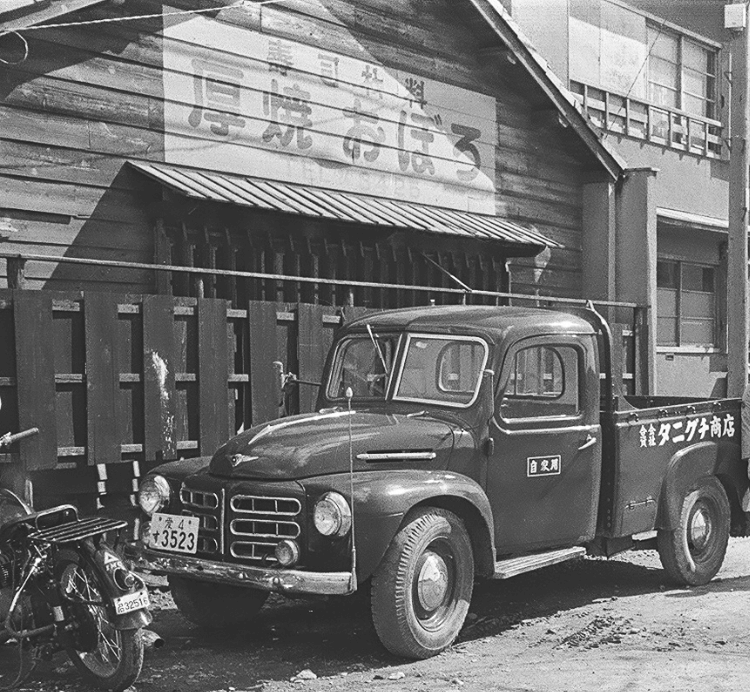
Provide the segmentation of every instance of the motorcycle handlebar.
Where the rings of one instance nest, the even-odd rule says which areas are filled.
[[[8,433],[0,437],[0,448],[4,446],[9,446],[14,443],[28,437],[31,437],[39,433],[39,429],[35,427],[14,434]]]

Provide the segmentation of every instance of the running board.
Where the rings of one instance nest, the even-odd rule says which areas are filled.
[[[506,579],[520,574],[574,559],[582,558],[586,553],[586,549],[582,547],[574,547],[529,555],[499,561],[495,563],[494,579]]]

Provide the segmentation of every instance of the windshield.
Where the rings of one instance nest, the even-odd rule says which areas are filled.
[[[406,342],[402,357],[395,364],[400,336],[395,334],[381,335],[373,333],[347,337],[337,346],[326,395],[330,399],[345,399],[347,387],[351,387],[355,399],[385,399],[392,378],[396,381],[393,396],[395,400],[437,404],[455,407],[467,407],[473,403],[477,395],[488,356],[487,344],[478,337],[409,334],[405,336]]]
[[[389,374],[393,372],[393,364],[398,342],[398,335],[378,335],[373,333],[371,338],[370,334],[345,339],[339,344],[332,368],[327,394],[330,399],[345,398],[348,386],[352,389],[354,398],[384,399],[388,384]]]
[[[465,407],[471,405],[478,393],[481,377],[487,362],[487,346],[480,338],[426,335],[409,335],[393,399],[439,404],[456,407]]]

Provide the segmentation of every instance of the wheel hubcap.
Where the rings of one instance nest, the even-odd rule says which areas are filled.
[[[697,508],[691,519],[690,526],[690,542],[697,551],[703,550],[709,542],[712,531],[711,517],[705,508]]]
[[[417,581],[417,593],[421,607],[426,611],[432,611],[442,604],[448,591],[449,581],[448,568],[444,559],[439,555],[433,552],[429,552],[425,556],[420,569]]]

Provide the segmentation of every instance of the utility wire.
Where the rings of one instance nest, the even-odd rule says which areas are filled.
[[[53,28],[63,28],[128,21],[134,21],[144,19],[160,18],[167,16],[190,15],[205,13],[216,12],[233,8],[240,7],[246,4],[261,5],[283,2],[285,0],[259,0],[254,2],[250,0],[237,0],[234,3],[221,7],[187,10],[181,10],[168,12],[97,19],[72,22],[44,23],[18,28],[10,32],[0,32],[0,37],[10,33],[17,33],[21,31],[32,31]]]

